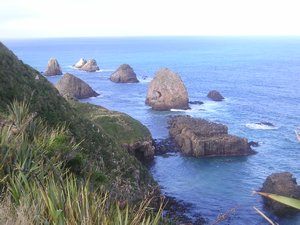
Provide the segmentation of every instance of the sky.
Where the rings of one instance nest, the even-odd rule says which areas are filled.
[[[299,26],[300,18],[300,0],[1,0],[0,9],[0,38],[33,38],[56,37],[90,37],[113,36],[246,36],[273,35],[300,36]]]

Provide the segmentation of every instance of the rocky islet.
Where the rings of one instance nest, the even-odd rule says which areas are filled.
[[[99,95],[99,94],[94,91],[89,85],[82,80],[73,75],[69,73],[67,73],[58,81],[59,82],[55,85],[61,95],[65,97],[79,99],[83,99],[91,97],[95,97]]]

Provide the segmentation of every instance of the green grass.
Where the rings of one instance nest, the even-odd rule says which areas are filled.
[[[162,218],[163,202],[156,211],[150,207],[153,198],[147,198],[135,205],[125,199],[121,202],[114,197],[112,192],[108,192],[100,187],[96,188],[90,181],[94,179],[103,182],[106,178],[101,170],[93,172],[90,176],[82,179],[69,172],[66,160],[70,154],[80,148],[80,143],[76,143],[64,126],[52,127],[48,125],[34,113],[30,112],[30,105],[24,102],[13,101],[9,108],[9,113],[5,121],[5,125],[0,129],[0,193],[2,193],[0,200],[0,224],[34,224],[73,225],[77,224],[90,225],[96,224],[107,225],[156,225],[165,223]]]
[[[16,100],[20,102],[25,99],[29,106],[29,111],[42,120],[47,127],[53,129],[59,127],[64,127],[66,136],[57,136],[52,140],[52,144],[47,147],[48,155],[52,156],[56,155],[58,150],[65,153],[63,157],[70,171],[74,173],[80,179],[84,179],[88,176],[94,173],[90,182],[96,187],[104,187],[108,190],[111,190],[114,195],[119,198],[127,197],[133,201],[140,199],[157,185],[149,173],[141,163],[133,156],[129,154],[121,147],[123,143],[131,143],[137,140],[143,140],[151,138],[149,131],[141,124],[127,115],[109,111],[99,107],[72,101],[68,101],[61,97],[55,87],[35,70],[21,61],[9,50],[0,42],[0,118],[7,119],[9,112],[7,105]],[[64,145],[67,140],[71,140],[75,143],[80,143],[79,147],[73,150]]]

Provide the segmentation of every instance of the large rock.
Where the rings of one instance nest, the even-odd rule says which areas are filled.
[[[188,100],[188,94],[185,86],[179,75],[173,72],[168,69],[160,69],[155,75],[154,79],[150,83],[147,93],[147,95],[145,103],[150,106],[155,110],[160,110],[181,109],[189,109]]]
[[[131,67],[127,64],[123,64],[110,76],[110,80],[117,83],[135,83],[139,82],[134,71],[133,71],[132,67]]]
[[[183,154],[197,157],[206,156],[234,156],[249,155],[255,152],[250,148],[247,139],[231,135],[228,134],[228,130],[227,126],[207,121],[203,119],[198,119],[187,116],[178,116],[171,119],[170,124],[170,129],[169,131],[170,135],[180,147]]]
[[[87,62],[88,61],[83,58],[80,58],[80,59],[77,63],[73,65],[74,67],[79,69],[84,66]]]
[[[279,173],[274,173],[267,177],[267,178],[263,184],[261,191],[264,192],[281,195],[283,196],[290,197],[298,199],[300,199],[300,186],[298,186],[295,178],[293,178],[291,173],[287,172],[283,172]],[[295,209],[277,202],[267,198],[264,198],[264,204],[276,214],[280,216],[284,216],[288,215],[293,214],[300,211]]]
[[[214,101],[221,101],[225,98],[216,90],[213,90],[209,92],[207,96],[209,98],[213,100]]]
[[[80,79],[71,74],[67,73],[66,73],[56,85],[56,87],[62,96],[67,97],[79,99],[81,99],[98,96],[99,94],[94,91],[89,85]]]
[[[99,68],[95,59],[91,59],[87,61],[80,69],[81,70],[88,72],[97,72],[95,71],[99,70]]]
[[[44,75],[48,76],[61,75],[62,75],[62,71],[60,66],[57,60],[58,59],[53,58],[50,58],[48,62],[47,68],[45,72],[44,71]]]

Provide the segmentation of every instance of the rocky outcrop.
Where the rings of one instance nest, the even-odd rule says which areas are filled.
[[[170,135],[180,147],[183,154],[197,157],[206,156],[234,156],[249,155],[255,152],[250,148],[247,139],[231,135],[228,134],[228,130],[227,126],[207,121],[203,119],[198,119],[187,116],[178,116],[173,118],[170,122],[170,127],[169,131]]]
[[[225,98],[216,90],[213,90],[209,92],[207,96],[209,98],[213,100],[214,101],[221,101]]]
[[[274,173],[267,177],[267,178],[263,184],[261,191],[264,192],[281,195],[283,196],[290,197],[298,199],[300,199],[300,186],[298,186],[296,180],[291,173],[287,172],[282,172],[280,173]],[[265,206],[272,210],[274,213],[280,216],[284,216],[292,214],[299,212],[299,211],[295,209],[277,202],[267,198],[264,198],[264,202]]]
[[[173,109],[189,109],[188,100],[189,102],[187,90],[184,84],[179,75],[173,72],[168,69],[160,69],[155,75],[154,79],[150,83],[148,88],[147,95],[145,103],[150,106],[155,110],[161,110],[161,111]]]
[[[94,91],[89,85],[80,79],[71,74],[67,73],[66,73],[56,85],[56,87],[61,95],[65,97],[80,99],[81,99],[98,96],[99,94]]]
[[[99,70],[99,68],[95,59],[92,59],[88,60],[81,68],[80,66],[80,70],[82,70],[88,72],[97,72],[95,71]]]
[[[127,64],[123,64],[110,76],[110,80],[116,83],[135,83],[139,82],[134,71],[133,71],[132,67],[131,67]]]
[[[48,76],[61,75],[62,75],[62,71],[60,66],[57,60],[58,59],[53,58],[50,58],[48,62],[47,68],[45,72],[44,71],[44,75]]]
[[[147,160],[153,158],[155,153],[155,148],[153,145],[152,140],[148,140],[150,141],[140,141],[136,142],[133,144],[123,144],[123,147],[131,154],[141,161]]]
[[[74,67],[79,69],[84,66],[87,62],[88,61],[83,58],[80,58],[80,59],[77,63],[73,65]]]

